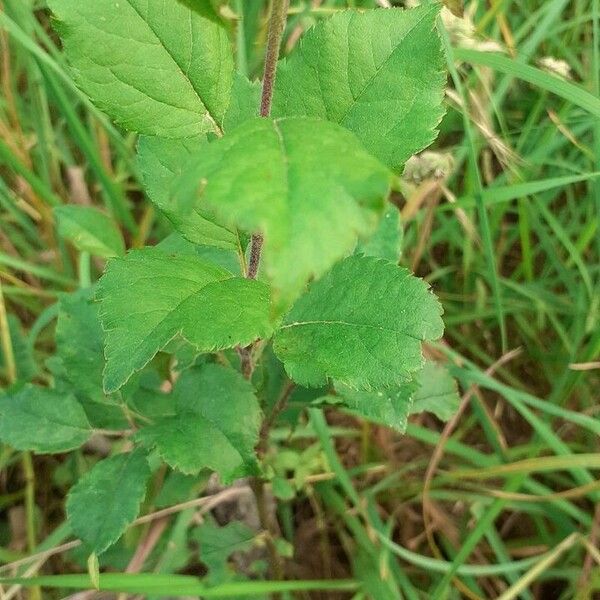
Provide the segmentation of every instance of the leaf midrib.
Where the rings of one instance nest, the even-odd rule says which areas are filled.
[[[201,92],[197,89],[194,83],[190,78],[188,74],[175,58],[175,57],[156,31],[152,26],[149,21],[146,21],[143,16],[134,4],[129,0],[125,0],[156,38],[161,46],[177,67],[186,81],[187,81],[205,109],[208,116],[217,134],[222,136],[223,132],[221,128],[217,123],[216,117],[212,113],[202,96]],[[192,61],[192,55],[189,60]]]
[[[91,428],[89,427],[85,428],[81,426],[62,422],[58,419],[54,419],[47,415],[41,415],[40,413],[28,410],[26,410],[22,404],[17,407],[15,412],[12,414],[20,414],[42,420],[44,419],[52,425],[57,425],[65,429],[70,429],[76,432],[91,433]],[[4,415],[8,414],[5,411],[3,414]]]
[[[186,417],[195,419],[200,427],[204,427],[209,426],[221,435],[227,444],[237,457],[239,457],[240,464],[244,465],[248,463],[242,455],[240,451],[218,423],[204,415],[204,413],[190,409],[186,409],[181,412],[174,415],[170,416],[161,423],[158,424],[155,431],[162,434],[162,428],[171,426],[174,430],[178,430],[178,426],[182,421],[186,422]],[[153,441],[159,452],[164,458],[167,453],[159,448],[157,440],[155,439]]]
[[[127,487],[124,486],[122,481],[124,472],[126,471],[134,457],[134,452],[131,452],[121,467],[112,487],[113,490],[120,490]],[[110,497],[108,514],[115,516],[115,508],[117,504],[115,501],[119,494],[113,492]],[[94,546],[97,546],[97,541],[105,525],[108,520],[106,519],[98,523],[99,527],[95,531],[94,538],[95,542]],[[114,534],[108,543],[109,547],[115,540]],[[119,516],[118,510],[116,514],[117,520]],[[119,524],[124,521],[124,519],[120,519]],[[106,493],[108,490],[102,490]],[[127,484],[127,480],[123,483]],[[113,524],[115,521],[113,518]],[[119,535],[116,539],[121,536]]]
[[[355,97],[352,93],[353,100],[337,123],[344,124],[348,115],[359,102],[360,98],[364,95],[380,72],[387,67],[388,63],[396,54],[398,50],[408,37],[423,20],[428,16],[429,12],[424,10],[422,15],[404,34],[380,66],[364,85],[360,91]],[[351,20],[357,17],[356,13],[351,16]],[[408,9],[399,9],[403,11]]]
[[[207,416],[203,412],[189,411],[194,414],[205,423],[211,426],[215,430],[219,432],[227,442],[227,443],[239,458],[242,465],[246,464],[246,459],[242,456],[241,452],[220,425],[218,421],[215,421]]]
[[[221,277],[207,282],[203,282],[200,287],[196,288],[184,297],[173,307],[165,312],[164,316],[160,320],[142,340],[144,344],[150,339],[154,337],[157,329],[162,326],[167,319],[180,310],[183,304],[184,304],[194,296],[202,292],[208,286],[226,281],[235,277],[233,274],[228,273]],[[173,334],[172,340],[178,333],[181,333],[182,328],[180,326]],[[163,311],[159,307],[147,312],[154,312]]]
[[[402,334],[421,342],[423,339],[402,329],[394,329],[389,327],[374,325],[363,323],[356,323],[340,320],[314,320],[310,321],[298,321],[280,326],[280,330],[286,329],[294,327],[299,327],[313,325],[339,325],[360,328],[367,328],[397,334]]]

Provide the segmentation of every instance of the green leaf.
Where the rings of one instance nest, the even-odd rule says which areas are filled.
[[[426,283],[410,274],[408,270],[386,261],[370,257],[352,256],[339,263],[322,279],[312,284],[308,292],[298,300],[275,335],[274,349],[292,379],[302,385],[317,386],[332,378],[353,388],[370,390],[405,383],[422,365],[421,341],[438,339],[443,334],[442,308]]]
[[[337,260],[353,249],[358,235],[367,235],[375,229],[389,186],[389,173],[380,163],[366,153],[354,136],[337,125],[316,119],[294,118],[275,121],[257,118],[245,123],[223,138],[211,143],[182,178],[178,191],[180,202],[184,203],[194,196],[200,181],[200,206],[212,208],[225,223],[251,233],[261,231],[264,235],[263,257],[266,272],[277,291],[283,291],[286,298],[296,294],[311,276],[322,274]]]
[[[393,262],[397,262],[401,256],[403,231],[400,222],[400,214],[397,208],[393,205],[389,205],[376,230],[372,236],[366,241],[358,245],[356,253],[385,259]]]
[[[207,143],[205,137],[175,139],[141,136],[138,142],[138,162],[145,189],[150,199],[167,217],[178,231],[191,242],[225,248],[237,248],[237,235],[215,222],[214,215],[200,208],[196,208],[192,211],[182,211],[174,201],[171,192],[171,186],[190,161],[193,155],[201,152]]]
[[[171,375],[170,373],[162,374],[153,369],[147,369],[140,373],[135,381],[130,381],[123,390],[127,395],[126,403],[137,414],[142,416],[144,424],[151,421],[173,414],[174,408],[169,394],[161,390],[161,387],[164,383]]]
[[[199,557],[209,570],[209,582],[219,583],[226,579],[228,574],[228,558],[235,552],[242,552],[247,550],[252,546],[257,534],[244,523],[239,521],[228,522],[225,526],[220,527],[210,522],[206,522],[195,530],[192,535],[194,540],[199,543]]]
[[[99,107],[125,128],[145,134],[176,138],[191,137],[211,131],[219,131],[229,100],[233,74],[233,58],[227,33],[218,20],[209,4],[204,2],[195,2],[192,9],[187,3],[159,0],[96,0],[92,2],[77,0],[50,0],[49,5],[58,20],[56,26],[63,40],[66,53],[73,67],[77,83]]]
[[[84,444],[90,436],[91,429],[83,409],[73,395],[65,395],[56,391],[28,384],[17,390],[8,390],[4,395],[0,395],[0,440],[18,450],[33,450],[39,453],[60,453],[75,449]]]
[[[440,7],[435,2],[409,10],[395,9],[362,11],[343,11],[321,22],[307,32],[291,55],[279,63],[273,103],[273,116],[315,116],[335,122],[353,131],[369,151],[397,172],[410,156],[431,144],[437,134],[436,129],[443,115],[442,103],[445,83],[443,51],[435,24]]]
[[[134,372],[144,367],[167,343],[180,334],[201,352],[209,352],[251,343],[258,338],[269,337],[271,333],[269,289],[258,281],[236,277],[227,270],[189,255],[170,255],[156,248],[145,248],[132,251],[124,258],[111,261],[98,285],[97,298],[101,301],[100,316],[105,333],[105,355],[104,388],[107,393],[119,389]]]
[[[426,361],[424,367],[416,376],[417,389],[413,395],[413,402],[410,414],[415,414],[423,412],[429,412],[435,414],[441,421],[447,421],[455,415],[460,405],[460,398],[456,381],[444,366],[432,361]]]
[[[139,514],[141,503],[146,495],[146,485],[151,473],[145,453],[142,449],[136,449],[131,452],[116,455],[98,462],[89,472],[84,475],[70,491],[66,505],[68,521],[75,535],[79,537],[89,549],[97,554],[104,552],[108,547],[114,544]]]
[[[216,364],[210,364],[202,367],[190,369],[182,374],[173,391],[173,402],[176,408],[176,414],[141,429],[137,437],[147,445],[155,448],[166,463],[172,467],[189,474],[208,468],[216,471],[225,483],[239,477],[256,473],[256,458],[254,450],[257,443],[261,420],[260,408],[251,384],[236,371]]]
[[[417,386],[413,381],[404,384],[376,391],[358,391],[341,384],[336,384],[337,399],[342,401],[352,412],[368,420],[391,428],[401,433],[405,432],[409,414],[412,414],[413,394]]]
[[[158,494],[154,499],[153,503],[156,508],[166,508],[189,500],[198,496],[198,490],[202,485],[202,480],[195,476],[187,475],[175,470],[168,473],[162,485]]]
[[[103,349],[104,334],[100,323],[98,305],[93,302],[91,290],[83,290],[72,294],[64,294],[60,296],[59,303],[60,307],[55,334],[56,346],[56,357],[62,362],[63,376],[77,393],[85,397],[98,402],[103,402],[105,397],[102,391]]]
[[[234,77],[231,100],[230,104],[224,118],[224,128],[227,133],[244,122],[258,116],[261,94],[261,86],[260,81],[250,81],[243,75],[236,73]]]
[[[178,233],[174,232],[155,245],[156,247],[170,254],[176,254],[181,255],[185,254],[197,257],[206,262],[212,263],[222,267],[236,274],[241,274],[240,256],[237,250],[230,247],[226,248],[222,248],[212,245],[196,244],[189,241]]]
[[[70,294],[61,294],[59,298],[59,311],[55,333],[56,353],[45,362],[53,375],[55,389],[62,394],[73,394],[81,404],[91,425],[97,428],[119,429],[128,426],[122,407],[112,399],[106,397],[102,389],[102,373],[104,362],[104,333],[100,324],[98,304],[93,302],[91,289],[86,289]]]
[[[316,403],[342,404],[353,413],[370,421],[392,428],[401,433],[405,432],[409,415],[425,412],[434,413],[441,421],[448,421],[457,412],[460,402],[456,382],[443,365],[427,360],[422,369],[415,374],[413,381],[375,391],[354,390],[342,384],[335,383],[336,396],[328,396],[318,399]]]
[[[113,219],[96,208],[88,206],[68,205],[57,206],[53,211],[57,224],[58,232],[61,237],[71,242],[78,250],[88,252],[93,255],[105,258],[121,256],[125,253],[125,247],[122,235]]]

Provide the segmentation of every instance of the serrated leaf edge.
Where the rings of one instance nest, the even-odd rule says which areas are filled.
[[[120,533],[117,535],[112,537],[110,542],[106,543],[104,547],[94,549],[94,551],[97,555],[102,553],[119,540],[120,538],[135,519],[135,517],[131,522],[127,519],[122,519],[124,525],[120,527]],[[65,506],[68,519],[70,520],[71,514],[69,507],[72,492],[85,481],[85,477],[82,477],[71,489]],[[140,496],[139,500],[134,507],[136,515],[138,515],[142,504],[145,499],[147,492],[146,488],[143,495]],[[147,488],[147,484],[147,481],[151,474],[151,470],[146,458],[147,476],[144,485]],[[132,451],[126,454],[132,455],[134,452],[139,451],[139,448],[134,448]],[[86,475],[92,472],[90,469]],[[78,535],[76,531],[73,532]],[[123,467],[124,470],[125,465]]]

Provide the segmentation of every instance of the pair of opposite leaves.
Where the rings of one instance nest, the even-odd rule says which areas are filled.
[[[429,4],[413,10],[342,12],[311,29],[290,57],[279,64],[273,108],[274,120],[250,118],[257,106],[256,87],[234,73],[229,36],[209,8],[159,0],[100,0],[92,4],[73,0],[51,0],[68,55],[76,71],[78,82],[97,104],[123,126],[153,137],[141,141],[142,167],[171,154],[180,166],[192,149],[203,148],[180,180],[183,197],[194,195],[198,181],[205,182],[195,231],[183,231],[195,241],[229,247],[237,245],[236,229],[265,233],[264,269],[273,289],[287,301],[296,297],[311,276],[318,277],[354,248],[358,236],[367,236],[375,230],[389,187],[389,168],[399,169],[408,156],[432,142],[442,111],[443,78],[441,45],[434,29],[437,7]],[[187,256],[172,258],[146,248],[111,264],[99,287],[103,323],[107,330],[105,386],[109,392],[119,387],[178,332],[202,350],[209,351],[246,343],[271,334],[268,288]],[[318,383],[325,377],[350,377],[356,385],[377,386],[405,375],[420,366],[419,340],[441,333],[439,308],[423,284],[392,265],[376,265],[365,259],[351,259],[312,289],[313,307],[300,328],[292,310],[277,335],[276,344],[289,372],[301,383]],[[336,341],[340,328],[354,327],[361,322],[353,358],[346,352],[316,361],[311,343]],[[164,197],[165,179],[158,182],[150,175],[147,179],[149,193],[177,224],[188,221],[190,214]],[[376,303],[377,270],[396,292],[361,314],[354,309],[365,290]],[[331,319],[325,315],[333,281],[345,302]],[[403,313],[417,315],[413,324],[382,324],[378,316],[387,311],[399,322]],[[224,137],[204,146],[206,132],[224,133]],[[389,358],[372,354],[375,346],[390,350]],[[396,315],[402,297],[414,302]],[[351,375],[359,355],[362,374]],[[398,347],[394,350],[381,342],[387,337]],[[406,285],[419,291],[407,295]],[[353,339],[347,330],[342,338]]]

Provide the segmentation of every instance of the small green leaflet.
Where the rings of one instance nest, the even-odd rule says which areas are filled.
[[[241,274],[240,256],[237,249],[229,248],[222,248],[212,245],[205,245],[193,243],[188,240],[178,233],[173,232],[155,246],[165,252],[172,254],[194,256],[202,260],[222,267],[236,274]]]
[[[275,289],[287,299],[296,295],[311,276],[319,276],[354,247],[358,236],[366,236],[376,228],[389,188],[390,175],[388,170],[366,152],[351,133],[332,123],[309,118],[296,118],[276,120],[257,118],[246,122],[223,138],[212,142],[183,176],[177,191],[182,205],[193,202],[200,184],[199,206],[211,209],[227,224],[251,233],[260,232],[264,234],[263,258],[266,272]]]
[[[145,136],[141,136],[138,142],[138,162],[142,176],[144,187],[151,201],[164,213],[174,226],[185,238],[194,243],[214,246],[222,248],[237,248],[238,241],[236,234],[215,222],[214,216],[201,209],[191,211],[182,211],[173,200],[171,189],[173,183],[182,172],[193,155],[201,152],[207,143],[205,137],[182,139],[171,139]]]
[[[104,362],[104,335],[99,318],[99,305],[93,301],[91,288],[68,294],[60,294],[59,299],[59,310],[55,334],[56,353],[45,362],[53,376],[55,389],[62,394],[73,394],[81,404],[91,425],[96,428],[117,429],[129,427],[120,403],[106,397],[102,389],[102,374]]]
[[[59,299],[59,312],[55,334],[56,348],[56,354],[53,358],[53,365],[60,361],[61,367],[59,372],[77,394],[98,402],[103,402],[105,398],[102,389],[103,347],[104,335],[100,324],[97,304],[93,302],[91,290],[82,290],[72,294],[62,294]]]
[[[69,494],[66,505],[68,521],[73,531],[91,551],[100,554],[117,541],[126,529],[138,516],[141,504],[146,494],[146,485],[151,473],[144,450],[138,448],[129,453],[119,454],[103,460],[98,463],[78,481]]]
[[[336,384],[337,396],[351,411],[368,420],[384,425],[402,433],[406,431],[407,421],[413,405],[413,394],[417,386],[413,381],[401,385],[374,391],[368,391],[354,390],[342,384]]]
[[[176,412],[174,416],[163,417],[154,424],[142,428],[137,437],[142,443],[155,448],[166,463],[185,473],[196,473],[206,467],[218,472],[224,483],[245,475],[256,474],[257,470],[255,452],[261,420],[261,411],[251,384],[235,370],[214,364],[188,370],[181,375],[172,394]]]
[[[455,415],[460,405],[460,398],[456,381],[449,373],[446,367],[432,361],[426,361],[424,367],[415,377],[418,387],[413,396],[413,402],[411,414],[415,414],[423,412],[429,412],[435,414],[441,421],[447,421]]]
[[[57,223],[59,235],[72,243],[77,249],[102,258],[109,258],[117,256],[122,256],[125,252],[125,247],[122,235],[113,219],[98,209],[90,206],[65,205],[54,208],[53,212]]]
[[[257,116],[259,106],[261,97],[261,86],[260,81],[250,81],[239,73],[235,73],[232,90],[231,101],[224,119],[224,128],[227,133],[244,122]]]
[[[39,453],[60,453],[78,448],[86,442],[91,434],[91,429],[84,410],[73,395],[66,395],[53,390],[28,384],[19,389],[8,391],[0,397],[0,440],[18,450],[33,450]]]
[[[415,277],[407,270],[385,260],[361,256],[352,256],[340,262],[322,279],[312,284],[307,293],[299,299],[285,318],[274,339],[274,349],[292,379],[301,385],[320,386],[330,377],[355,389],[376,390],[410,381],[412,374],[423,366],[421,342],[438,339],[443,334],[442,308],[426,283]]]
[[[247,551],[251,548],[257,536],[256,532],[249,528],[245,523],[238,521],[229,522],[221,528],[208,520],[192,532],[192,538],[199,544],[199,558],[209,570],[207,580],[216,584],[231,578],[235,574],[228,561],[231,554]]]
[[[402,252],[402,246],[403,232],[398,209],[392,205],[389,204],[374,234],[367,240],[359,244],[355,253],[379,258],[383,258],[390,261],[398,262]]]
[[[167,474],[158,494],[153,500],[153,505],[157,508],[166,508],[189,500],[196,497],[206,483],[203,479],[196,476],[184,474],[176,470],[172,470]]]
[[[312,404],[342,404],[355,414],[368,420],[391,428],[401,433],[405,433],[408,416],[425,412],[433,413],[442,421],[448,421],[457,411],[460,401],[456,382],[443,365],[427,360],[422,369],[415,374],[413,380],[409,382],[375,391],[354,390],[342,384],[335,383],[336,396],[329,395],[318,399]]]
[[[156,248],[146,248],[129,252],[125,258],[111,261],[97,287],[97,299],[101,301],[100,316],[105,333],[105,355],[104,388],[107,393],[118,390],[134,372],[144,367],[167,343],[180,334],[201,352],[210,352],[239,345],[247,345],[258,338],[269,337],[272,331],[269,318],[270,300],[268,287],[257,281],[236,277],[227,270],[189,255],[171,255]]]
[[[160,0],[50,0],[49,5],[58,20],[56,27],[62,37],[66,54],[72,65],[77,82],[96,104],[123,127],[143,134],[174,138],[191,137],[211,131],[219,131],[228,105],[233,77],[233,58],[227,33],[207,2],[186,3]]]
[[[410,156],[431,144],[437,134],[436,129],[444,113],[442,105],[446,80],[444,72],[445,62],[440,39],[434,27],[440,6],[436,3],[428,3],[410,10],[399,9],[355,11],[342,11],[320,22],[306,33],[289,57],[281,61],[278,68],[273,103],[273,116],[315,116],[335,122],[354,132],[368,150],[390,168],[399,171]]]

